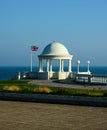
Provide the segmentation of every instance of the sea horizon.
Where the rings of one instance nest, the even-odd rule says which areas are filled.
[[[16,74],[18,72],[30,72],[30,66],[0,66],[0,80],[9,80],[13,78]],[[90,66],[90,70],[93,75],[107,75],[107,66]],[[87,67],[85,66],[80,66],[80,72],[84,72],[87,71]],[[37,66],[33,66],[32,69],[33,72],[38,72],[38,70],[39,70]],[[77,66],[72,66],[72,72],[77,72]],[[59,69],[59,67],[57,66],[53,66],[53,71],[58,71]],[[68,69],[68,67],[64,67],[64,71],[67,71]],[[46,67],[44,67],[44,70],[46,70]]]

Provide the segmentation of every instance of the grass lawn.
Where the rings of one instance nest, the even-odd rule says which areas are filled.
[[[98,90],[92,89],[94,90],[83,89],[85,90],[79,89],[65,88],[57,87],[57,88],[53,86],[54,87],[41,86],[31,85],[27,83],[30,81],[22,80],[3,80],[5,81],[0,81],[0,92],[11,92],[26,93],[34,93],[38,94],[38,93],[40,94],[41,93],[57,95],[62,95],[77,96],[86,96],[101,97],[107,97],[107,90]]]

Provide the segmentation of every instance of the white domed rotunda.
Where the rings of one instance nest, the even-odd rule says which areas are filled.
[[[44,48],[44,49],[42,53],[38,56],[39,60],[39,69],[38,78],[41,79],[51,79],[55,78],[60,79],[64,79],[68,78],[71,74],[72,70],[71,69],[71,63],[73,56],[74,55],[70,55],[67,48],[62,44],[58,42],[53,42],[49,44]],[[53,66],[52,61],[55,60],[59,60],[59,71],[57,72],[53,72]],[[68,60],[68,71],[66,72],[64,72],[64,60]],[[46,71],[43,70],[43,60],[46,60]]]

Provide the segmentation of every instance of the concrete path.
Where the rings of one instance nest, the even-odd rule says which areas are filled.
[[[85,85],[78,84],[74,84],[72,81],[68,80],[65,81],[61,80],[63,81],[53,80],[33,80],[29,82],[31,84],[44,86],[55,87],[64,87],[68,88],[83,89],[96,89],[100,90],[98,89],[103,90],[107,90],[107,85],[91,85],[83,84]]]
[[[107,130],[107,108],[95,107],[78,106],[66,105],[38,103],[24,102],[3,101],[0,101],[0,130]]]

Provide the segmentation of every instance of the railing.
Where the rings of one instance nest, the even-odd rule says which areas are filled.
[[[71,73],[71,77],[68,78],[72,78],[75,82],[85,83],[92,84],[106,84],[107,86],[107,75],[97,75],[87,74],[83,74]],[[19,79],[17,80],[24,79],[37,79],[38,77],[38,72],[18,72],[14,78],[15,79]],[[58,73],[53,73],[52,78],[58,78]]]
[[[17,72],[15,76],[14,75],[13,79],[19,79],[17,80],[24,79],[33,79],[37,78],[37,72]]]
[[[86,83],[93,84],[107,84],[107,75],[90,75],[80,74],[76,74],[75,77],[75,81],[78,82]]]
[[[107,84],[107,76],[103,75],[92,75],[91,78],[91,83],[96,83]]]

